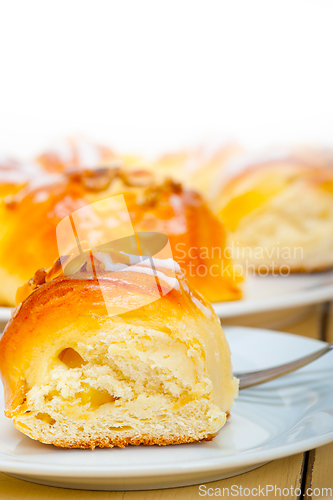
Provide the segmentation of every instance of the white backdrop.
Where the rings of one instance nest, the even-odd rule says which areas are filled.
[[[332,60],[333,38],[333,2],[329,0],[164,0],[28,0],[2,0],[0,8],[0,151],[29,156],[54,138],[78,132],[103,140],[123,149],[155,151],[200,138],[236,138],[253,148],[279,143],[308,141],[323,144],[333,144],[333,81]]]

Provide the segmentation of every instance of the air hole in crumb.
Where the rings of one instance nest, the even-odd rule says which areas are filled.
[[[58,391],[55,390],[50,392],[46,395],[44,395],[44,400],[45,402],[49,402],[53,400],[53,398],[60,395],[59,391]]]
[[[83,432],[84,430],[84,429],[81,425],[78,429],[78,431]]]
[[[59,354],[58,358],[69,368],[79,368],[83,365],[86,364],[85,362],[78,352],[71,348],[66,348]]]
[[[129,426],[122,426],[118,427],[109,427],[108,430],[113,431],[120,431],[133,430],[133,427]]]
[[[76,393],[76,397],[80,399],[82,405],[89,404],[92,409],[96,409],[103,405],[108,403],[112,403],[120,398],[114,396],[110,394],[105,390],[99,390],[94,388],[90,388],[84,392]]]
[[[40,420],[41,420],[52,426],[53,425],[56,423],[56,419],[55,421],[49,414],[45,413],[38,413],[36,416],[37,419]]]

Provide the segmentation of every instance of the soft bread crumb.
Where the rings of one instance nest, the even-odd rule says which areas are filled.
[[[66,448],[122,447],[128,444],[173,444],[212,439],[226,422],[226,413],[212,402],[212,382],[206,375],[200,346],[174,339],[169,333],[121,323],[114,325],[111,342],[109,333],[100,332],[91,339],[89,343],[80,342],[74,347],[65,347],[55,355],[50,369],[40,384],[36,385],[27,392],[25,401],[15,413],[14,426],[35,440]]]
[[[229,235],[229,243],[235,248],[234,259],[244,266],[252,266],[258,271],[266,269],[271,272],[280,268],[285,272],[288,267],[291,272],[309,272],[325,270],[333,267],[333,210],[332,195],[320,189],[315,189],[302,183],[296,183],[287,187],[281,192],[243,218],[234,232]],[[241,252],[239,259],[237,252]]]

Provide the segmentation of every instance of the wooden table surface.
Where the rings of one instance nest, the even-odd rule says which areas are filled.
[[[206,484],[207,488],[222,489],[237,485],[239,492],[241,487],[249,489],[274,485],[283,492],[283,488],[294,489],[301,488],[301,498],[308,500],[312,498],[328,498],[327,493],[323,488],[333,488],[333,443],[322,447],[272,462],[253,471],[227,479]],[[105,492],[74,490],[43,486],[16,479],[4,474],[0,473],[0,500],[59,500],[89,500],[97,498],[101,500],[117,499],[122,500],[169,500],[173,499],[186,500],[202,498],[199,494],[199,486],[194,486],[162,490],[115,492]],[[333,342],[333,303],[319,304],[314,311],[301,321],[283,330],[288,332]],[[300,498],[291,492],[288,496],[280,496],[289,500]],[[279,490],[276,496],[274,492],[268,494],[264,498],[279,498]],[[309,488],[314,492],[313,496],[306,493]],[[254,498],[251,494],[248,498]]]

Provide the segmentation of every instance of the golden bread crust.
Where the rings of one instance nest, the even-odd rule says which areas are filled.
[[[124,438],[120,436],[116,438],[110,438],[88,441],[81,441],[66,439],[49,442],[43,441],[44,444],[52,444],[58,448],[69,449],[94,449],[98,447],[101,448],[111,448],[116,447],[123,448],[130,445],[135,446],[143,445],[150,446],[156,445],[161,446],[184,444],[202,441],[211,441],[217,434],[209,434],[197,438],[190,436],[182,435],[184,436],[170,435],[156,437],[158,436],[140,435],[142,436]]]

